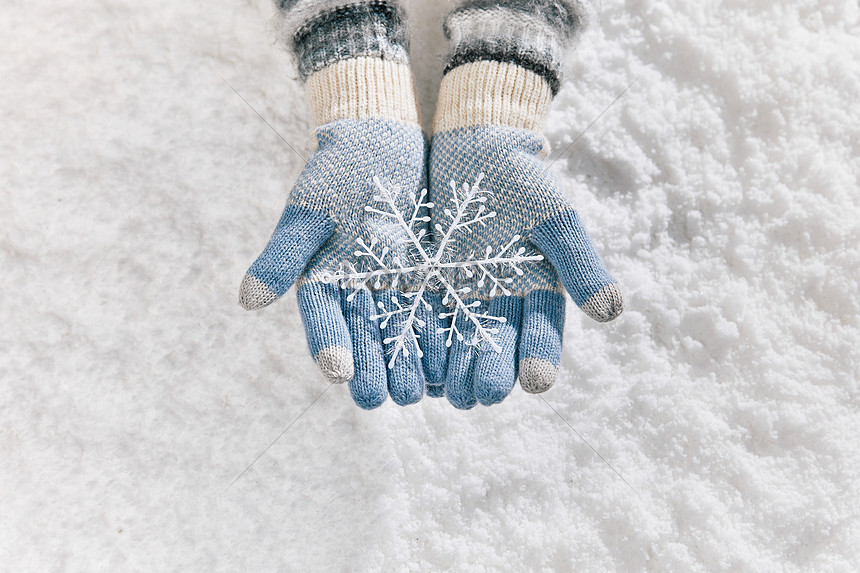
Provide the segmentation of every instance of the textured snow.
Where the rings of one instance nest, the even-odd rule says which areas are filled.
[[[632,81],[632,88],[553,168],[627,295],[627,312],[613,324],[597,325],[570,305],[560,380],[543,400],[517,389],[502,405],[460,413],[441,399],[365,412],[354,406],[345,387],[331,387],[230,489],[225,489],[327,386],[308,355],[294,295],[256,314],[243,311],[236,302],[240,277],[268,238],[303,162],[224,84],[226,79],[293,145],[306,145],[311,117],[288,57],[272,45],[267,0],[206,2],[55,0],[42,3],[6,0],[0,10],[0,114],[0,563],[15,571],[860,571],[860,387],[860,9],[855,1],[606,0],[570,65],[569,80],[553,105],[547,135],[556,155]],[[425,124],[431,120],[442,63],[442,0],[412,4],[415,66]],[[622,475],[630,487],[572,431],[572,427]]]

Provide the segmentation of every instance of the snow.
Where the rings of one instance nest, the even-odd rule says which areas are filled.
[[[569,80],[553,105],[547,136],[557,155],[632,81],[629,91],[552,167],[625,291],[628,311],[609,326],[593,323],[570,304],[561,379],[542,399],[517,390],[501,405],[459,413],[441,399],[365,412],[354,406],[345,387],[331,387],[228,489],[231,483],[327,386],[308,355],[294,296],[254,314],[236,304],[239,280],[273,228],[302,162],[224,83],[228,80],[291,144],[305,145],[312,122],[287,56],[271,45],[269,2],[123,2],[116,0],[6,1],[0,13],[0,113],[0,563],[17,571],[860,571],[860,447],[857,443],[860,359],[860,7],[851,0],[784,1],[606,0],[570,65]],[[432,119],[444,48],[440,28],[444,0],[412,3],[415,67],[425,125]]]

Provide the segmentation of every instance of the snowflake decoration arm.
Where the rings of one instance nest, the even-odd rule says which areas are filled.
[[[423,354],[418,345],[419,330],[427,326],[417,313],[422,306],[432,313],[433,307],[424,297],[437,286],[444,292],[442,302],[449,310],[438,315],[442,319],[450,319],[450,327],[437,329],[447,334],[446,343],[450,348],[454,338],[470,346],[488,345],[498,352],[502,351],[496,339],[500,325],[507,319],[480,312],[481,300],[466,302],[465,298],[476,290],[470,286],[457,286],[456,274],[462,274],[480,289],[490,286],[489,297],[495,297],[499,291],[506,295],[512,294],[507,286],[514,282],[513,277],[500,275],[501,271],[510,270],[518,276],[523,276],[522,264],[543,260],[543,256],[526,254],[526,247],[513,248],[523,237],[516,235],[493,255],[493,247],[486,246],[481,258],[470,256],[464,260],[447,260],[458,233],[469,233],[477,226],[483,226],[497,215],[486,207],[487,193],[480,188],[484,175],[480,173],[471,187],[464,182],[461,194],[453,180],[450,187],[455,210],[445,209],[444,214],[450,221],[447,227],[437,223],[434,228],[442,237],[433,252],[425,245],[426,228],[415,228],[431,219],[421,211],[435,207],[427,198],[427,190],[409,196],[411,214],[408,223],[397,205],[394,194],[385,187],[377,177],[373,181],[379,193],[373,197],[379,207],[367,206],[365,210],[393,223],[406,246],[411,260],[403,261],[378,237],[372,236],[369,243],[362,238],[357,239],[356,257],[371,266],[373,270],[359,272],[352,263],[342,263],[338,271],[324,275],[322,279],[354,290],[347,298],[352,301],[358,291],[370,285],[378,290],[386,283],[394,292],[388,305],[381,300],[377,304],[379,312],[369,317],[385,329],[392,320],[399,321],[397,334],[383,339],[386,345],[393,344],[388,365],[391,369],[399,355],[408,356],[413,345],[419,357]],[[474,325],[474,333],[467,341],[457,319]],[[402,282],[406,285],[398,292]]]

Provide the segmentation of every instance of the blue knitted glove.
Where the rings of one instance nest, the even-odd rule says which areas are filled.
[[[355,293],[323,280],[332,270],[353,259],[357,239],[377,235],[389,241],[392,252],[406,247],[396,236],[378,228],[379,222],[365,211],[377,192],[374,179],[393,193],[396,206],[402,213],[410,210],[414,195],[425,183],[426,141],[421,130],[406,47],[406,37],[399,9],[394,1],[327,1],[293,0],[281,3],[286,38],[296,56],[317,126],[315,136],[317,145],[291,192],[287,205],[268,244],[249,269],[240,287],[240,304],[248,310],[270,305],[296,282],[298,302],[312,356],[329,382],[348,383],[356,404],[367,409],[380,405],[389,394],[400,405],[418,402],[424,393],[423,367],[418,349],[410,346],[392,369],[387,368],[383,340],[388,334],[370,319],[380,301],[389,300],[396,285],[376,281]]]
[[[560,361],[565,310],[564,288],[580,308],[597,321],[611,321],[623,311],[623,301],[618,286],[601,261],[576,212],[565,202],[552,175],[548,173],[540,155],[545,141],[540,132],[549,105],[559,85],[560,50],[581,26],[581,14],[574,3],[545,0],[527,3],[516,0],[490,2],[467,0],[446,19],[446,32],[453,45],[439,97],[431,147],[430,171],[433,229],[444,229],[455,206],[452,194],[446,191],[451,181],[471,183],[483,175],[481,185],[489,199],[485,208],[496,215],[484,226],[458,241],[456,258],[507,242],[518,234],[528,239],[547,259],[533,263],[506,285],[507,294],[487,281],[481,289],[463,278],[472,288],[470,295],[489,316],[501,317],[496,338],[500,351],[469,346],[476,323],[457,318],[463,337],[454,339],[450,348],[443,392],[456,408],[470,408],[478,402],[488,405],[502,401],[510,392],[518,375],[522,389],[534,393],[546,391],[555,381]],[[441,388],[429,389],[435,395],[443,394]]]

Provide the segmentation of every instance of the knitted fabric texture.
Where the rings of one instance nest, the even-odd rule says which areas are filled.
[[[420,116],[415,97],[414,81],[409,67],[401,63],[369,57],[357,57],[352,59],[342,60],[322,69],[308,78],[306,88],[316,125],[322,125],[341,119],[387,119],[412,124],[420,124]]]
[[[451,46],[444,74],[466,63],[488,60],[512,63],[537,74],[547,81],[554,95],[560,88],[564,52],[566,48],[578,35],[585,23],[585,12],[581,4],[573,0],[464,0],[445,19],[444,30]]]
[[[281,15],[281,32],[284,44],[291,50],[296,59],[298,71],[302,80],[306,80],[316,72],[337,62],[362,56],[373,57],[408,64],[408,36],[401,7],[396,0],[279,0],[277,4]]]
[[[571,2],[465,1],[446,18],[446,32],[453,46],[439,95],[430,156],[430,190],[434,205],[432,227],[445,211],[453,207],[443,189],[451,181],[471,181],[483,174],[482,186],[490,193],[486,209],[497,212],[491,223],[457,243],[464,253],[486,245],[495,245],[514,235],[522,235],[546,256],[507,286],[510,294],[495,296],[486,288],[473,290],[470,295],[507,320],[500,326],[499,339],[503,352],[471,352],[456,340],[449,351],[444,393],[454,406],[461,408],[498,403],[508,395],[518,377],[525,392],[543,392],[553,384],[560,364],[565,307],[564,290],[592,319],[610,321],[623,311],[623,300],[616,282],[605,267],[576,212],[565,201],[556,182],[541,160],[544,141],[541,131],[551,99],[559,87],[561,53],[582,26],[581,12]]]
[[[298,303],[311,354],[329,382],[348,383],[354,401],[363,408],[377,408],[389,395],[400,405],[417,402],[424,394],[424,364],[415,351],[390,370],[386,366],[383,338],[387,334],[369,318],[380,301],[391,299],[393,285],[381,284],[350,297],[337,286],[324,281],[325,274],[353,258],[357,238],[381,237],[392,252],[402,248],[401,239],[385,222],[365,211],[376,193],[375,178],[391,192],[398,208],[407,211],[411,196],[426,186],[427,143],[422,131],[406,49],[405,36],[397,4],[390,1],[341,2],[292,0],[280,3],[306,90],[316,123],[315,146],[293,188],[282,216],[265,248],[249,268],[240,288],[240,304],[249,310],[269,305],[296,283]]]
[[[400,249],[399,239],[385,223],[365,214],[364,207],[372,202],[374,191],[372,177],[379,177],[389,189],[398,190],[398,206],[405,212],[408,208],[408,196],[425,186],[423,165],[426,154],[426,142],[419,126],[388,120],[369,119],[365,120],[338,120],[316,129],[317,148],[308,160],[294,187],[283,215],[265,249],[250,267],[242,285],[240,300],[245,308],[255,308],[270,303],[283,294],[295,283],[310,352],[330,382],[349,382],[353,397],[360,406],[370,408],[380,405],[389,394],[400,404],[414,403],[424,392],[423,364],[419,361],[400,361],[395,369],[387,371],[380,327],[370,320],[376,302],[392,298],[385,286],[350,300],[336,286],[322,282],[322,277],[345,261],[352,260],[357,237],[379,236],[386,238],[391,249]],[[354,359],[357,368],[349,368]]]
[[[496,212],[496,217],[485,227],[461,239],[456,246],[464,253],[474,252],[485,245],[498,245],[518,233],[533,243],[545,255],[546,260],[531,264],[528,271],[508,285],[511,296],[491,296],[488,285],[473,290],[471,298],[486,303],[490,315],[506,317],[498,336],[502,352],[485,351],[476,353],[459,341],[454,341],[449,353],[444,395],[458,408],[470,408],[478,402],[489,405],[499,402],[509,394],[518,375],[524,390],[532,392],[546,391],[554,382],[560,361],[565,310],[564,289],[590,317],[600,321],[613,320],[623,309],[623,301],[615,280],[606,269],[576,212],[565,202],[554,179],[539,158],[544,138],[536,132],[500,126],[457,127],[434,135],[431,148],[430,173],[434,223],[443,211],[455,207],[440,190],[452,180],[472,180],[482,173],[490,198],[486,208]],[[465,322],[459,326],[468,339],[473,327]]]

